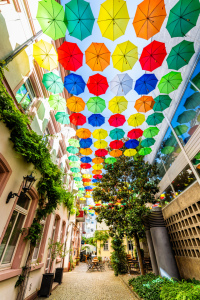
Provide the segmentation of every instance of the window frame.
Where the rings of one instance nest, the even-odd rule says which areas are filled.
[[[109,251],[109,240],[107,240],[103,247],[104,252],[105,251]],[[107,246],[107,249],[105,249],[106,247],[104,246]]]
[[[38,248],[36,244],[36,247],[34,249],[32,257],[32,262],[35,263],[39,260],[38,259],[40,253],[40,249],[42,241],[45,228],[46,223],[46,219],[42,220],[40,223],[43,227],[40,240],[39,239]],[[36,249],[38,249],[36,258],[34,258],[34,253]]]

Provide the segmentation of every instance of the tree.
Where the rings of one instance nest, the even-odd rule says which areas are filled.
[[[103,247],[109,238],[109,233],[108,235],[107,231],[96,230],[94,234],[94,241],[100,241],[100,246],[99,253],[101,256],[101,247]]]

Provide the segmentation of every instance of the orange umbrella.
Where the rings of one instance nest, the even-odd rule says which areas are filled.
[[[96,175],[98,175],[102,174],[102,170],[93,170],[92,173]]]
[[[79,128],[81,129],[76,130],[76,134],[79,138],[86,139],[90,137],[91,135],[91,133],[89,129],[83,128]]]
[[[154,99],[150,96],[142,96],[142,97],[137,100],[136,100],[134,108],[139,112],[143,112],[145,113],[152,109],[153,109],[153,107],[155,103]]]
[[[122,151],[120,150],[112,150],[109,154],[114,157],[118,157],[122,155]]]
[[[104,159],[100,157],[94,157],[96,158],[92,159],[92,162],[96,164],[100,164],[104,162]]]
[[[136,13],[133,22],[133,24],[137,37],[139,37],[147,40],[159,32],[166,16],[166,13],[164,0],[144,0],[144,1],[140,3],[137,7]]]
[[[85,54],[86,64],[94,71],[103,71],[110,63],[110,52],[107,48],[104,43],[92,43],[85,52]]]
[[[88,148],[81,148],[80,151],[81,154],[84,155],[89,155],[93,153],[92,149]]]
[[[70,110],[74,112],[78,112],[83,111],[85,107],[85,103],[82,99],[82,98],[74,96],[73,96],[67,99],[67,106]]]

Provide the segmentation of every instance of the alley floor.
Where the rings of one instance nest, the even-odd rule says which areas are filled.
[[[49,298],[51,300],[109,300],[132,300],[136,299],[132,293],[123,281],[118,277],[114,277],[114,272],[106,268],[106,271],[100,272],[97,271],[87,272],[87,268],[86,264],[82,263],[78,266],[71,272],[64,273],[63,279],[63,283],[54,290]],[[41,297],[36,300],[42,300],[45,299]]]

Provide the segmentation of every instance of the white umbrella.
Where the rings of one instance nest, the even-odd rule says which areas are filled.
[[[122,74],[120,74],[116,75],[110,83],[110,88],[113,93],[117,96],[123,96],[127,94],[132,88],[133,83],[133,79],[126,73]]]
[[[69,139],[70,138],[75,136],[76,134],[76,132],[73,128],[69,127],[65,127],[61,130],[60,134],[61,132],[65,137]]]

